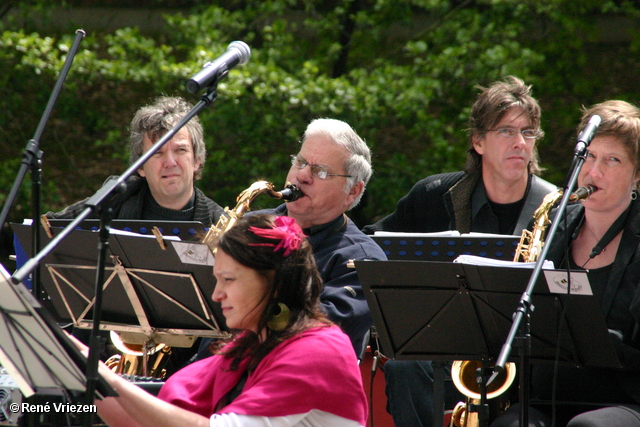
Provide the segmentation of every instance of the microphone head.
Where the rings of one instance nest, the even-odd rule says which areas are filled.
[[[230,43],[226,51],[214,61],[207,62],[199,72],[191,78],[187,80],[186,85],[187,90],[191,93],[196,93],[203,88],[217,83],[228,74],[229,70],[235,66],[244,64],[249,60],[250,54],[250,49],[248,45],[241,41],[235,41]]]
[[[240,55],[238,65],[242,65],[248,62],[251,54],[251,50],[247,44],[241,41],[234,41],[229,44],[228,49],[235,49],[239,51]]]
[[[583,155],[586,149],[595,135],[596,131],[599,126],[601,122],[601,117],[598,115],[592,115],[589,120],[580,133],[578,137],[576,148],[574,151],[577,156]]]
[[[588,122],[588,126],[589,125],[597,127],[600,125],[602,119],[601,118],[599,115],[592,115]]]

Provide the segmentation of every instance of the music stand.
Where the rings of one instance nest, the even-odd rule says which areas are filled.
[[[195,221],[174,221],[152,220],[114,219],[110,221],[110,228],[115,229],[122,230],[144,235],[153,235],[152,229],[156,227],[162,235],[177,237],[184,241],[199,241],[208,229],[201,222]],[[95,231],[99,230],[100,224],[100,219],[86,219],[76,226],[75,228]],[[49,226],[63,228],[67,226],[71,223],[72,219],[48,219]]]
[[[229,337],[219,305],[210,300],[215,284],[212,272],[213,256],[206,245],[165,237],[147,236],[112,230],[109,239],[109,255],[105,265],[104,297],[100,329],[117,331],[125,335],[133,344],[154,343],[188,348],[198,336]],[[70,238],[62,241],[42,262],[45,271],[41,278],[43,286],[48,293],[58,321],[71,323],[80,328],[93,328],[92,313],[95,296],[94,282],[99,232],[76,229],[71,231]],[[20,242],[29,241],[32,227],[28,225],[11,224]],[[51,238],[42,230],[42,240],[46,243]],[[51,227],[54,237],[61,229]]]
[[[444,261],[452,261],[460,255],[473,255],[495,259],[512,261],[520,238],[514,235],[504,235],[477,233],[460,234],[456,230],[437,233],[412,233],[378,232],[370,237],[381,247],[387,256],[388,260]]]
[[[185,241],[199,241],[205,234],[208,229],[201,222],[195,221],[180,221],[115,219],[110,222],[110,228],[132,232],[144,235],[153,235],[154,228],[156,227],[160,234],[168,236],[177,237]],[[16,264],[18,268],[22,267],[28,257],[20,240],[14,236],[14,247],[16,254]],[[64,228],[69,225],[72,221],[71,219],[47,219],[43,226],[47,233],[51,233],[51,228]],[[78,229],[90,230],[95,231],[99,230],[101,221],[98,219],[85,219],[75,227]],[[32,288],[31,277],[24,279],[23,283],[30,289]]]
[[[463,360],[496,361],[512,323],[512,310],[521,297],[522,291],[531,275],[531,270],[525,268],[485,266],[457,263],[418,261],[371,261],[354,261],[379,335],[382,352],[389,357],[404,360]],[[580,366],[621,367],[617,357],[596,298],[591,295],[574,294],[570,295],[553,293],[547,283],[547,276],[555,285],[564,283],[565,271],[552,270],[537,280],[535,296],[535,313],[531,322],[531,362],[554,363],[557,351],[560,363]],[[572,283],[576,283],[574,276],[581,272],[572,272]]]
[[[69,395],[86,392],[86,379],[85,372],[87,360],[24,285],[11,283],[9,273],[0,265],[0,343],[0,364],[4,367],[15,382],[26,399],[35,394],[44,395]],[[118,395],[103,378],[99,377],[96,389],[96,397],[100,398]]]

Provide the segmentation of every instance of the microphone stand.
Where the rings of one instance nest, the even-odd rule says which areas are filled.
[[[102,287],[109,237],[111,215],[111,208],[106,206],[113,198],[118,191],[123,191],[126,187],[126,180],[131,176],[185,125],[203,109],[214,101],[217,96],[217,80],[213,86],[209,87],[198,103],[171,129],[166,133],[120,176],[110,178],[85,204],[86,208],[73,220],[38,253],[31,258],[18,270],[14,273],[11,279],[14,284],[22,282],[30,272],[34,270],[55,247],[63,240],[83,221],[94,211],[101,212],[99,255],[96,276],[93,321],[87,365],[87,381],[86,394],[87,404],[92,404],[98,380],[99,350],[99,333],[100,329],[102,297]],[[88,427],[92,425],[93,417],[92,412],[87,412],[84,425]]]
[[[10,210],[16,199],[20,188],[28,171],[31,170],[31,205],[33,230],[31,242],[32,253],[37,253],[40,248],[39,215],[41,208],[41,193],[42,159],[43,153],[39,148],[39,142],[70,69],[80,44],[86,33],[80,28],[76,33],[73,43],[66,58],[39,123],[32,139],[28,141],[24,151],[20,168],[0,213],[0,228],[4,226]],[[41,303],[46,302],[46,295],[41,287],[40,278],[40,270],[38,266],[33,271],[31,278],[31,292],[36,300]],[[32,414],[26,415],[26,425],[35,425],[36,419]],[[31,401],[37,403],[36,399]]]
[[[16,198],[27,171],[31,169],[32,179],[31,201],[33,226],[34,230],[38,230],[40,207],[41,183],[41,165],[42,151],[38,149],[40,139],[54,106],[73,61],[81,41],[86,33],[82,30],[77,30],[75,39],[51,94],[42,117],[33,137],[27,144],[24,151],[22,163],[6,201],[0,214],[0,227],[4,226],[8,213]],[[32,293],[38,301],[43,301],[45,297],[39,283],[39,268],[34,268],[32,276]],[[40,248],[40,233],[35,231],[32,235],[32,253],[37,253]]]
[[[520,404],[520,412],[519,427],[528,426],[528,417],[531,343],[530,328],[530,315],[534,308],[531,301],[532,294],[553,239],[555,235],[561,219],[564,214],[580,171],[586,158],[586,149],[588,144],[581,141],[575,146],[573,168],[557,210],[558,214],[547,232],[547,238],[535,265],[526,289],[522,295],[517,308],[513,316],[513,322],[506,341],[494,366],[494,372],[488,383],[492,382],[497,375],[505,370],[505,366],[509,358],[514,341],[518,338],[518,344],[520,348],[521,359],[520,388],[519,392]]]

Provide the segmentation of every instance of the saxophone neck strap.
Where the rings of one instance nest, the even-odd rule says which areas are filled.
[[[628,214],[630,210],[630,205],[614,222],[607,231],[593,248],[591,253],[588,257],[591,259],[599,255],[604,249],[623,229],[625,225]],[[584,224],[584,216],[580,225]]]

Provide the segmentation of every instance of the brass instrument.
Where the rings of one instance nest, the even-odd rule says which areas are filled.
[[[166,343],[158,343],[152,338],[147,337],[139,333],[128,333],[111,331],[111,340],[113,344],[122,354],[113,355],[104,363],[116,373],[163,379],[167,375],[163,367],[171,353],[171,346]],[[288,201],[295,201],[304,194],[297,186],[287,183],[284,189],[276,192],[272,183],[265,181],[257,181],[242,192],[236,199],[237,204],[233,210],[225,208],[226,215],[221,216],[217,223],[207,233],[202,242],[213,248],[212,251],[215,255],[215,245],[225,231],[234,226],[237,221],[243,217],[250,207],[250,203],[260,194],[265,193],[273,198]],[[187,336],[172,336],[169,340],[173,346],[189,347],[195,342],[195,337]]]
[[[467,427],[479,425],[477,413],[469,411],[469,405],[479,404],[480,392],[476,379],[476,370],[481,367],[481,362],[473,361],[454,361],[451,370],[451,375],[456,388],[467,397],[467,402],[459,402],[453,410],[450,426]],[[541,252],[547,229],[550,223],[549,212],[561,199],[563,195],[563,190],[559,190],[546,195],[541,204],[533,214],[533,231],[523,230],[520,241],[517,247],[513,261],[518,262],[536,262]],[[511,385],[516,375],[516,365],[511,362],[505,365],[505,371],[496,377],[492,383],[487,386],[487,400],[493,399],[502,395]],[[571,194],[569,201],[573,202],[587,198],[597,190],[596,186],[588,185],[579,188]],[[508,408],[509,402],[500,400],[492,408],[499,413]]]
[[[204,243],[213,248],[212,250],[215,254],[215,245],[225,231],[234,226],[237,221],[248,211],[250,203],[260,194],[265,193],[273,198],[288,201],[295,201],[303,195],[302,191],[296,186],[289,183],[286,184],[285,189],[279,192],[273,191],[273,184],[266,181],[257,181],[238,195],[236,201],[237,203],[234,209],[225,208],[226,215],[221,217],[215,226],[210,229],[203,240]]]
[[[141,344],[134,343],[135,339],[129,340],[122,338],[120,333],[114,331],[110,331],[110,338],[112,343],[121,354],[115,354],[109,357],[105,363],[112,371],[122,374],[164,379],[166,375],[165,364],[172,352],[171,347],[163,343],[156,343],[152,340],[147,340]]]
[[[458,360],[453,362],[451,369],[451,374],[454,384],[459,391],[467,397],[467,402],[459,402],[453,410],[451,419],[450,426],[466,427],[477,426],[479,425],[478,413],[469,410],[470,405],[479,405],[481,401],[481,392],[480,387],[476,380],[477,375],[476,371],[481,368],[483,362],[466,360],[464,361]],[[508,400],[502,399],[496,399],[508,390],[514,381],[516,373],[516,368],[515,363],[510,362],[505,365],[505,370],[498,375],[491,383],[487,385],[486,394],[487,400],[493,400],[493,404],[490,408],[490,412],[499,413],[507,409],[510,406]]]
[[[541,252],[547,228],[550,223],[548,215],[550,211],[563,196],[563,190],[559,190],[548,194],[544,198],[542,203],[536,210],[533,216],[534,222],[532,231],[527,230],[523,230],[520,241],[517,247],[513,261],[518,262],[536,262]],[[587,198],[597,190],[596,186],[588,185],[579,188],[570,196],[569,201],[573,202]]]

